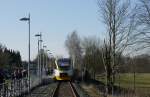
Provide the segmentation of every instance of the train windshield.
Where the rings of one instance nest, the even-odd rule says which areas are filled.
[[[60,59],[57,61],[59,69],[63,70],[67,70],[70,69],[71,65],[71,60],[69,59]]]

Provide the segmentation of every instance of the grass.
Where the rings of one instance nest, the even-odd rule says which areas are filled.
[[[140,95],[136,97],[150,97],[150,73],[136,73],[135,76],[135,94]],[[124,88],[128,90],[134,90],[134,74],[132,73],[122,73],[124,74],[120,74],[120,78],[120,80],[118,75],[116,75],[116,81],[115,85],[118,86],[119,86],[119,82],[120,83],[120,87]],[[98,76],[97,79],[105,83],[105,77],[104,75],[102,76]],[[125,97],[130,97],[128,96],[122,96]]]
[[[116,83],[114,84],[119,85],[120,82],[120,86],[126,88],[133,88],[134,86],[134,74],[132,73],[122,73],[124,74],[120,74],[120,78],[119,80],[119,75],[116,76]],[[135,76],[135,87],[138,88],[150,88],[150,73],[136,73]],[[105,77],[104,76],[100,76],[96,78],[99,78],[97,79],[103,82],[105,82]]]
[[[139,73],[135,74],[135,87],[140,88],[150,88],[150,73]],[[121,87],[125,87],[129,88],[127,87],[131,88],[134,87],[134,74],[128,73],[124,74],[120,74],[120,80],[118,76],[116,78],[116,83],[117,85],[120,81],[120,85]]]

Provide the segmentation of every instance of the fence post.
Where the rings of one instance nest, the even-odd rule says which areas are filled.
[[[2,91],[3,87],[1,83],[0,85],[0,97],[2,96]]]

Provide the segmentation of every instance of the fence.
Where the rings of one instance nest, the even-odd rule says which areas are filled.
[[[29,82],[27,78],[21,78],[23,79],[19,79],[9,80],[9,81],[2,84],[0,84],[0,97],[14,97],[19,96],[23,94],[28,92],[28,90]],[[30,86],[31,88],[30,89],[34,88],[35,87],[40,84],[39,81],[39,79],[35,76],[33,76],[30,81],[31,85]]]

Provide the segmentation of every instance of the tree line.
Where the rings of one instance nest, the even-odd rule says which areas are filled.
[[[93,37],[85,37],[82,41],[81,39],[77,33],[76,30],[69,35],[67,36],[69,37],[66,41],[66,45],[67,49],[72,53],[69,54],[74,54],[70,56],[77,56],[74,58],[79,58],[75,60],[74,68],[76,68],[81,71],[82,70],[86,68],[90,73],[91,74],[96,74],[94,73],[100,74],[105,72],[104,59],[103,61],[104,55],[103,57],[104,50],[103,52],[104,45],[100,39]],[[150,69],[150,65],[147,64],[150,64],[150,55],[148,54],[144,54],[136,55],[133,57],[128,56],[124,55],[116,54],[116,56],[119,56],[119,67],[116,68],[121,70],[118,72],[125,73],[133,72],[133,68],[137,68],[136,69],[137,74],[138,73],[142,72],[143,73],[150,72],[149,69]],[[80,53],[80,57],[76,57],[79,55],[75,55],[78,53]],[[136,67],[133,67],[132,61],[135,65],[136,63]],[[78,47],[80,48],[76,48],[76,45],[80,46]],[[73,43],[76,41],[78,41],[78,43]],[[77,38],[72,38],[74,37],[79,37]],[[69,45],[69,44],[73,46],[72,47],[70,46]],[[76,60],[80,60],[81,61],[76,61]]]
[[[0,45],[0,67],[1,69],[14,70],[12,69],[18,68],[22,66],[22,62],[20,52],[19,51],[15,51],[11,49],[9,49],[1,44]]]

